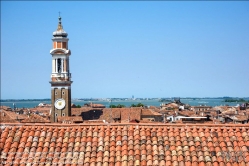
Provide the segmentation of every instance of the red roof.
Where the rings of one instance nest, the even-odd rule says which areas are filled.
[[[141,115],[148,116],[160,116],[161,118],[162,114],[157,112],[156,112],[151,109],[142,109]]]
[[[47,119],[39,115],[35,114],[31,114],[30,116],[20,122],[25,123],[49,123],[51,122]]]
[[[60,164],[69,165],[113,165],[159,165],[163,166],[168,165],[211,165],[248,165],[249,161],[249,125],[197,125],[185,125],[135,124],[107,124],[109,125],[99,124],[74,125],[52,124],[43,125],[35,124],[36,125],[27,124],[23,126],[16,126],[9,124],[4,124],[0,129],[1,138],[0,147],[1,154],[0,158],[1,162],[5,165],[16,163],[16,165],[36,165],[44,163],[44,165]]]
[[[27,118],[28,116],[24,114],[18,114],[12,111],[8,111],[2,110],[0,112],[0,123],[10,123],[19,122],[19,121]]]
[[[17,123],[18,122],[16,117],[12,117],[14,116],[10,113],[8,112],[10,111],[1,110],[0,113],[0,123]]]
[[[140,120],[141,118],[141,111],[142,109],[137,107],[134,107],[130,108],[106,108],[102,110],[103,112],[103,113],[99,118],[99,120],[104,120],[108,122],[114,122],[113,119],[120,119],[122,123],[123,122],[128,122],[130,120],[135,119]]]
[[[81,112],[87,112],[93,110],[103,110],[101,109],[96,108],[94,109],[90,107],[82,107],[80,108],[71,108],[71,114],[75,116],[79,116],[83,113]]]
[[[70,123],[79,122],[83,122],[83,120],[81,116],[58,116],[58,122],[61,123]]]

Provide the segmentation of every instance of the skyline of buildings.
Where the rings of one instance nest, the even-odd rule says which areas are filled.
[[[45,104],[41,103],[35,108],[12,109],[5,106],[1,106],[0,113],[0,120],[2,125],[0,129],[1,135],[1,140],[0,149],[2,152],[0,158],[0,162],[5,165],[17,164],[18,165],[23,163],[44,165],[57,164],[66,164],[70,166],[79,164],[90,165],[121,165],[130,166],[175,165],[219,165],[219,163],[239,164],[244,165],[249,162],[249,157],[247,145],[249,112],[248,102],[245,106],[231,107],[192,106],[182,103],[179,98],[175,98],[174,102],[160,105],[160,108],[153,106],[137,106],[121,108],[107,108],[103,105],[90,103],[78,108],[77,106],[71,103],[71,96],[68,90],[71,89],[71,82],[69,68],[67,42],[63,45],[63,40],[67,39],[63,29],[60,26],[60,17],[57,31],[54,32],[53,44],[53,48],[50,52],[52,56],[51,93],[51,104]],[[227,147],[231,150],[236,149],[237,159],[231,160],[223,159],[227,154],[220,155],[220,150]],[[239,146],[233,146],[229,139],[228,134],[230,134],[233,142],[239,140]],[[218,124],[225,124],[225,128],[216,126]],[[228,138],[227,144],[223,140],[222,136]],[[131,100],[136,100],[133,94]],[[244,125],[241,130],[241,125]]]

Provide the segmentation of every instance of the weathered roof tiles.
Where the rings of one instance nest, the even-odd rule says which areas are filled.
[[[72,125],[58,126],[47,125],[43,126],[34,126],[30,125],[26,126],[6,126],[2,128],[1,134],[0,149],[1,153],[0,160],[5,165],[13,163],[20,165],[23,163],[33,165],[51,165],[56,162],[59,165],[76,165],[80,164],[89,165],[177,165],[223,165],[245,165],[249,163],[249,125],[242,126],[234,125],[224,127],[217,125],[208,126],[180,125],[175,126],[167,125],[156,126],[144,125],[139,126],[127,124],[117,126],[91,125],[76,126]]]

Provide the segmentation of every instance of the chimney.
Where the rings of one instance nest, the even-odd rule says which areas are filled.
[[[166,121],[166,114],[163,114],[163,120],[165,124]]]

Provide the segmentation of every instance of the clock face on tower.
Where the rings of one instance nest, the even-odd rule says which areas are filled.
[[[66,103],[64,99],[60,98],[61,99],[57,99],[55,102],[55,104],[54,104],[57,109],[63,109],[65,107]]]

